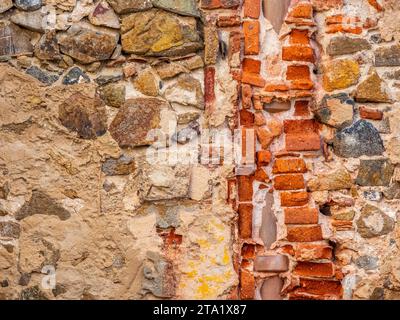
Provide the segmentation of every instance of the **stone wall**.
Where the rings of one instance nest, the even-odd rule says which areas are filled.
[[[400,77],[400,4],[392,0],[2,0],[0,10],[0,299],[397,299],[400,286],[397,219],[400,195],[399,91]]]

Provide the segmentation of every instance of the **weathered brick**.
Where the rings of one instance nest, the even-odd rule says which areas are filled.
[[[291,89],[296,90],[303,90],[312,89],[313,87],[314,86],[310,76],[310,70],[308,66],[306,65],[291,65],[293,66],[288,66],[286,74],[286,79],[290,81],[291,81]]]
[[[296,293],[305,293],[317,295],[328,296],[332,295],[335,296],[342,296],[342,289],[341,282],[339,281],[322,280],[300,279],[300,287],[295,290]]]
[[[240,298],[244,300],[249,300],[254,299],[255,289],[255,279],[252,273],[247,270],[242,269],[240,273]]]
[[[251,112],[244,109],[240,110],[240,125],[241,125],[245,127],[253,127],[254,125],[254,114]]]
[[[290,34],[289,42],[293,45],[302,45],[309,46],[310,42],[309,38],[309,34],[308,30],[293,29]]]
[[[268,149],[269,146],[272,142],[274,138],[274,136],[268,129],[264,128],[257,128],[256,131],[257,137],[263,149]]]
[[[262,112],[258,111],[256,112],[255,112],[254,116],[255,116],[254,120],[254,124],[257,126],[262,126],[266,124],[266,121],[264,116]]]
[[[244,58],[242,64],[242,69],[244,73],[248,73],[259,74],[260,72],[261,66],[261,62],[260,60],[248,58]]]
[[[299,192],[282,192],[280,196],[281,200],[281,205],[285,207],[303,206],[307,204],[309,199],[309,195],[307,192],[301,191]]]
[[[287,240],[291,242],[311,242],[323,240],[321,225],[316,225],[314,226],[288,226],[287,229]]]
[[[303,159],[293,158],[291,159],[276,159],[274,163],[273,169],[273,173],[275,174],[292,173],[303,173],[307,172],[307,168],[305,163]]]
[[[291,45],[293,46],[289,46],[283,47],[282,52],[282,59],[286,61],[297,61],[314,62],[314,53],[312,48],[311,47],[307,47],[300,45]]]
[[[360,117],[364,119],[378,120],[382,120],[383,118],[383,113],[382,111],[366,107],[367,106],[360,106],[359,110],[360,114]]]
[[[222,28],[225,27],[235,27],[240,26],[241,23],[240,18],[238,15],[231,15],[229,16],[218,16],[217,22],[217,26]]]
[[[343,0],[311,0],[311,2],[313,6],[316,11],[321,11],[328,10],[334,8],[338,8],[342,6],[343,4]]]
[[[300,3],[292,8],[289,13],[289,17],[296,18],[311,19],[313,14],[313,9],[311,4],[309,3]]]
[[[204,73],[204,95],[205,103],[208,104],[212,104],[215,100],[215,90],[214,92],[215,84],[215,68],[210,66],[209,66],[205,68]]]
[[[332,257],[332,249],[330,246],[324,245],[314,244],[300,243],[296,245],[295,254],[295,258],[298,260],[308,260],[327,259],[331,259]]]
[[[334,15],[326,17],[325,22],[327,25],[336,24],[353,24],[357,23],[361,21],[359,17],[355,16],[356,17],[346,16],[342,15],[344,14],[337,14],[335,15]]]
[[[294,116],[304,117],[308,117],[310,114],[309,106],[309,102],[305,100],[299,100],[295,102],[295,109]]]
[[[269,164],[271,160],[272,156],[270,151],[264,150],[262,150],[257,152],[257,164],[260,166],[265,166]]]
[[[294,274],[306,277],[329,278],[334,276],[335,272],[333,264],[331,262],[327,263],[317,263],[311,262],[299,261],[299,263],[298,261],[294,270]]]
[[[318,222],[318,213],[319,215],[318,209],[314,208],[304,207],[299,207],[297,208],[286,208],[284,209],[285,219],[285,223],[288,224],[317,224]]]
[[[253,193],[253,178],[249,176],[239,176],[238,179],[238,189],[239,201],[252,201]]]
[[[263,168],[257,168],[254,175],[255,180],[262,182],[266,182],[265,183],[269,182],[269,178],[267,174]]]
[[[280,175],[275,177],[274,180],[274,188],[277,190],[291,190],[304,189],[305,185],[304,178],[302,174],[290,174],[288,175]]]
[[[258,19],[260,14],[261,3],[260,1],[262,0],[244,0],[244,17],[252,18],[254,19]]]
[[[259,54],[260,50],[260,43],[259,39],[260,27],[259,21],[245,21],[243,22],[244,44],[244,53],[247,55],[255,55]]]
[[[287,84],[283,83],[267,83],[264,88],[264,90],[268,92],[281,91],[287,91],[289,90],[289,86]]]
[[[321,142],[320,137],[318,134],[287,134],[285,140],[286,145],[286,149],[289,151],[315,151],[320,150],[321,146]]]
[[[383,11],[384,9],[378,2],[377,0],[368,0],[369,4],[372,6],[379,12]]]
[[[242,88],[241,92],[242,98],[242,106],[244,109],[248,109],[252,107],[252,87],[248,84],[242,84]]]
[[[242,76],[242,82],[248,84],[259,87],[264,87],[265,83],[265,81],[259,74],[247,73],[243,73]]]
[[[239,229],[239,233],[240,237],[244,239],[251,238],[252,236],[252,226],[253,208],[252,204],[239,204],[238,210],[239,216],[239,224],[238,222]]]
[[[316,132],[317,128],[317,124],[316,124],[315,120],[310,120],[306,119],[308,120],[285,120],[284,123],[284,132],[288,134],[296,134],[311,133]]]
[[[326,31],[328,33],[336,33],[340,32],[344,33],[361,34],[362,32],[362,28],[357,26],[353,26],[337,24],[335,24],[327,26]]]
[[[251,128],[242,128],[241,133],[242,155],[243,161],[242,159],[243,164],[254,164],[255,162],[255,157],[254,157],[256,149],[256,137],[255,130]]]
[[[245,244],[247,243],[243,244],[241,251],[241,255],[243,259],[251,260],[255,258],[256,250],[256,246],[253,244]]]

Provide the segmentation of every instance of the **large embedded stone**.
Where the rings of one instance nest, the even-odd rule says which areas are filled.
[[[98,27],[94,27],[87,23],[81,22],[82,23],[75,24],[70,27],[67,32],[62,33],[59,38],[60,49],[63,53],[68,55],[80,62],[84,64],[88,64],[97,61],[107,60],[111,57],[117,45],[119,39],[119,35],[116,31],[112,31],[109,29]]]
[[[307,186],[310,191],[336,190],[346,189],[350,189],[352,187],[353,183],[350,173],[344,168],[339,169],[332,172],[327,172],[319,174],[308,182]]]
[[[201,84],[197,79],[188,74],[183,74],[178,77],[176,82],[167,87],[165,91],[165,98],[169,101],[173,103],[178,103],[182,105],[189,106],[193,106],[199,109],[204,109],[204,96],[202,91]]]
[[[11,0],[2,0],[0,3],[0,13],[2,13],[12,8],[13,6],[13,1]]]
[[[386,47],[382,47],[378,48],[375,52],[375,66],[380,67],[387,67],[400,66],[400,45],[392,45],[394,46]]]
[[[138,98],[127,100],[124,105],[120,108],[118,113],[112,122],[109,129],[112,136],[118,143],[120,147],[135,147],[139,146],[150,145],[154,142],[154,138],[151,134],[152,130],[160,127],[161,116],[160,113],[163,108],[168,108],[168,103],[162,100],[154,98]]]
[[[20,237],[21,229],[19,224],[12,221],[0,221],[0,239],[2,238],[6,238],[17,239]]]
[[[370,123],[364,120],[359,120],[351,126],[337,132],[334,138],[333,143],[334,153],[339,156],[347,158],[356,158],[365,155],[371,156],[376,155],[381,155],[385,150],[382,140],[377,129]]]
[[[11,16],[10,20],[14,23],[32,31],[43,33],[47,24],[47,15],[40,10],[35,10],[37,11],[29,12],[25,12],[23,11],[17,12]]]
[[[199,33],[197,29],[197,23],[195,18],[179,16],[162,10],[154,9],[147,11],[134,13],[123,18],[121,27],[122,37],[122,48],[125,52],[151,56],[172,56],[183,55],[195,52],[203,47]]]
[[[379,103],[392,102],[388,94],[388,89],[386,84],[377,73],[378,72],[374,72],[358,86],[356,91],[355,96],[356,101],[361,102],[374,102]]]
[[[201,16],[197,8],[197,4],[195,0],[152,0],[153,6],[182,15],[184,15],[197,17]]]
[[[135,163],[133,158],[125,155],[120,156],[122,157],[116,158],[109,158],[104,161],[102,165],[102,170],[105,174],[106,175],[110,176],[119,175],[127,175],[132,173],[135,169]]]
[[[47,32],[43,35],[42,36],[39,41],[35,46],[35,50],[34,51],[36,57],[42,60],[60,60],[61,58],[59,47],[56,36],[56,30],[52,30]]]
[[[106,133],[107,129],[107,117],[103,101],[97,97],[94,98],[88,97],[80,93],[76,93],[71,96],[60,105],[59,110],[59,118],[62,124],[71,131],[78,133],[79,137],[86,139],[93,139]]]
[[[152,0],[107,0],[107,1],[113,8],[118,14],[125,14],[133,12],[148,10],[148,9],[152,8]]]
[[[105,0],[98,2],[97,4],[89,15],[89,20],[93,25],[102,26],[118,29],[120,28],[120,25],[119,18],[115,13],[113,9],[110,6]]]
[[[149,96],[157,96],[159,92],[159,86],[160,88],[158,77],[153,68],[149,67],[140,72],[133,82],[135,88],[141,92],[142,93]]]
[[[264,17],[270,22],[274,29],[278,35],[280,31],[288,11],[291,1],[289,0],[264,0],[263,3],[263,9]]]
[[[339,89],[344,89],[356,84],[360,77],[360,69],[359,65],[356,60],[344,59],[340,59],[329,62],[324,66],[323,81],[323,86],[326,91],[333,91]]]
[[[364,50],[368,50],[371,48],[371,44],[367,40],[360,38],[353,38],[345,36],[336,37],[332,38],[327,48],[327,53],[334,56],[338,55],[342,55],[355,53]]]
[[[363,186],[387,186],[389,185],[394,171],[394,167],[388,159],[369,159],[367,160],[361,160],[359,172],[356,181],[357,184]]]
[[[387,215],[377,207],[367,204],[362,208],[360,216],[356,223],[358,233],[364,238],[371,238],[387,234],[391,232],[394,228],[395,222],[392,218]]]
[[[27,201],[15,215],[15,219],[21,220],[27,217],[38,214],[45,215],[53,215],[57,216],[61,220],[66,220],[70,218],[71,214],[66,209],[61,206],[53,199],[49,196],[43,192],[38,190],[33,190],[32,195],[29,201]]]
[[[338,128],[351,124],[353,120],[355,102],[345,93],[340,93],[332,96],[326,95],[323,99],[321,104],[323,108],[316,110],[316,117],[319,122]]]
[[[14,0],[14,5],[18,8],[27,11],[33,11],[38,9],[41,8],[42,4],[42,0]]]
[[[24,30],[12,23],[0,21],[0,56],[11,56],[23,54],[28,54],[33,52],[33,47],[30,41],[31,40],[30,36],[27,31]]]

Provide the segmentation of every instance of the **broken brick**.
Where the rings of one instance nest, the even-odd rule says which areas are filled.
[[[287,229],[287,240],[291,242],[311,242],[323,240],[321,225],[314,225],[312,226],[288,226]]]

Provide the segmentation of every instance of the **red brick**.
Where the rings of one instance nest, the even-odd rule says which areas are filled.
[[[236,8],[239,6],[240,2],[240,0],[201,0],[201,8],[206,9],[213,9],[222,8],[227,9],[232,8]]]
[[[276,159],[273,168],[273,174],[292,173],[303,173],[307,172],[307,168],[305,163],[303,159],[294,158],[290,159]]]
[[[289,13],[289,17],[296,18],[298,18],[311,19],[313,14],[313,9],[311,4],[309,3],[301,3],[293,7]]]
[[[281,200],[281,206],[287,207],[302,206],[306,205],[307,204],[309,199],[309,195],[307,192],[301,191],[299,192],[282,192],[280,196]]]
[[[382,120],[383,118],[383,112],[375,109],[369,108],[365,106],[361,106],[359,109],[360,115],[361,118],[365,119],[378,120]]]
[[[257,128],[256,131],[257,136],[259,143],[260,141],[261,146],[264,150],[267,149],[272,142],[274,138],[274,136],[268,129],[264,128]]]
[[[264,150],[262,150],[257,152],[257,162],[258,166],[266,166],[270,163],[272,156],[270,151]]]
[[[244,17],[255,18],[253,19],[258,19],[260,14],[260,7],[261,3],[259,2],[262,0],[244,0]]]
[[[205,90],[204,95],[205,103],[213,103],[215,100],[215,90],[214,92],[215,84],[215,68],[209,66],[205,68],[204,73],[204,84]]]
[[[375,8],[378,12],[380,12],[384,10],[382,6],[379,4],[377,0],[368,0],[369,4]]]
[[[292,65],[287,67],[286,78],[288,80],[306,80],[311,81],[310,72],[310,70],[308,66],[306,65]]]
[[[242,97],[242,107],[246,109],[248,109],[252,107],[252,89],[250,85],[246,84],[242,84],[242,91],[241,89]]]
[[[238,189],[239,201],[252,201],[253,193],[253,177],[247,176],[238,176]]]
[[[352,24],[357,23],[361,21],[359,17],[351,17],[345,16],[342,14],[339,14],[335,15],[326,17],[325,22],[327,25],[336,24]]]
[[[322,230],[320,225],[317,225],[313,226],[288,226],[287,229],[287,240],[291,242],[311,242],[323,240],[322,234]]]
[[[286,149],[289,151],[315,151],[320,150],[321,146],[321,142],[320,137],[318,134],[287,134],[285,138],[286,145]]]
[[[243,73],[242,76],[242,82],[245,83],[250,84],[254,86],[260,87],[264,87],[265,85],[265,81],[259,74],[247,73]]]
[[[308,30],[293,29],[290,34],[290,36],[289,40],[290,44],[299,45],[304,45],[308,46],[310,43]]]
[[[217,25],[219,27],[233,27],[240,26],[241,23],[240,18],[238,15],[232,15],[230,16],[218,16]]]
[[[331,262],[327,263],[320,263],[308,262],[300,261],[299,263],[298,261],[294,270],[294,274],[306,277],[329,278],[334,276],[335,272],[333,264]]]
[[[295,109],[294,116],[307,117],[310,115],[309,106],[309,102],[305,100],[299,100],[295,102]]]
[[[242,157],[244,161],[242,164],[253,164],[255,163],[256,141],[256,137],[255,130],[251,128],[243,128],[241,131],[242,156]]]
[[[239,59],[241,47],[242,34],[238,31],[231,31],[229,37],[229,42],[228,57],[231,67],[232,65],[236,67],[237,67],[240,62],[240,57]]]
[[[362,28],[360,27],[344,25],[329,25],[326,29],[326,33],[336,33],[341,32],[346,33],[357,34],[361,34],[362,32]]]
[[[251,272],[247,270],[242,269],[240,273],[240,295],[241,299],[245,300],[249,300],[254,299],[255,289],[255,279]]]
[[[284,175],[276,176],[274,179],[274,186],[275,190],[291,190],[304,189],[305,185],[304,178],[302,174],[290,174],[288,175]]]
[[[286,208],[284,209],[285,219],[285,223],[288,224],[317,224],[318,222],[318,213],[319,215],[318,209],[314,208],[304,207],[300,207],[298,208]]]
[[[267,174],[263,168],[257,168],[254,175],[255,180],[262,182],[266,182],[265,183],[269,182],[269,178]]]
[[[342,6],[343,4],[343,0],[313,0],[311,1],[313,5],[315,10],[320,11],[328,10],[332,8],[338,8]]]
[[[251,260],[255,258],[256,250],[256,249],[255,245],[251,244],[245,244],[247,243],[243,244],[241,251],[241,255],[243,259]]]
[[[243,22],[244,44],[244,54],[247,55],[255,55],[259,54],[260,50],[260,40],[259,42],[260,26],[259,21],[245,21]]]
[[[244,73],[252,73],[259,74],[261,69],[261,61],[259,60],[248,58],[244,58],[242,64],[242,69]]]
[[[311,244],[303,243],[299,243],[296,247],[295,254],[295,258],[299,260],[309,260],[328,259],[332,259],[332,248],[329,246],[325,245]]]
[[[238,210],[239,216],[239,223],[238,221],[239,229],[239,233],[240,237],[244,239],[253,237],[252,236],[252,226],[253,206],[250,204],[239,204]]]
[[[292,245],[285,245],[281,247],[278,250],[279,253],[289,254],[289,255],[293,256],[295,255],[295,251]]]
[[[251,112],[244,109],[240,110],[240,125],[241,125],[245,127],[253,127],[254,125],[254,114]]]
[[[316,120],[285,120],[284,123],[284,132],[288,134],[295,134],[312,133],[317,131],[317,125],[315,121]]]
[[[324,296],[342,296],[342,286],[340,281],[322,280],[300,279],[300,287],[295,289],[295,293],[305,293]]]
[[[265,85],[264,90],[268,92],[280,91],[284,92],[289,90],[289,86],[287,84],[283,83],[269,83]]]
[[[314,53],[312,48],[299,45],[291,45],[293,46],[289,46],[283,47],[282,52],[282,59],[286,61],[299,61],[314,62]]]

